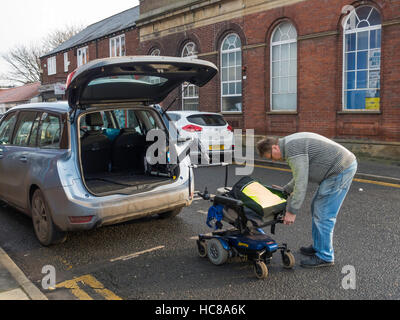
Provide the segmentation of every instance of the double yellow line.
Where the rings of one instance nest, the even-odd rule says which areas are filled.
[[[361,179],[357,178],[353,180],[356,182],[370,184],[378,185],[388,187],[396,188],[400,188],[400,184],[389,183],[380,181],[371,180],[365,179]],[[268,169],[277,171],[290,172],[292,171],[289,169],[276,167],[270,166],[261,165],[253,164],[254,165],[247,164],[250,166],[260,168]]]
[[[61,288],[65,288],[70,290],[73,295],[80,300],[94,300],[88,293],[81,288],[81,286],[86,286],[92,289],[106,300],[124,300],[104,287],[105,286],[91,275],[86,275],[81,277],[61,283],[56,286],[57,289]]]

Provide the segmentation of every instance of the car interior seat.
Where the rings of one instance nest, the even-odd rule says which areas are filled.
[[[111,161],[111,153],[112,143],[102,131],[103,120],[100,112],[88,114],[85,118],[86,124],[89,128],[84,134],[81,140],[81,157],[83,170],[85,174],[91,174],[103,172],[108,172]]]
[[[132,172],[139,173],[144,173],[144,160],[146,149],[146,140],[145,136],[137,132],[132,128],[123,128],[120,133],[114,141],[112,148],[112,171],[124,171],[128,170]]]

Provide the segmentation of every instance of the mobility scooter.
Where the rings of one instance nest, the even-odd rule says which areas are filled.
[[[286,202],[288,195],[281,189],[265,186],[251,177],[244,177],[232,188],[227,188],[228,167],[226,164],[226,172],[225,187],[218,189],[217,195],[211,197],[206,188],[205,193],[199,193],[200,197],[213,203],[208,212],[207,225],[215,229],[211,236],[200,234],[197,242],[198,252],[201,257],[208,257],[211,263],[218,266],[225,264],[231,258],[238,257],[243,261],[249,261],[253,263],[255,276],[259,279],[266,279],[268,275],[268,266],[272,259],[273,254],[280,250],[284,268],[293,269],[296,260],[286,244],[278,245],[262,228],[271,226],[271,233],[275,234],[275,224],[283,223],[283,219],[286,212]],[[227,222],[235,228],[223,231],[223,222]]]

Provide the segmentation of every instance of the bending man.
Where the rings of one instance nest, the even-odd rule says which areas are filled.
[[[293,178],[283,189],[290,195],[288,200],[287,211],[284,220],[285,225],[290,225],[294,223],[304,201],[309,181],[318,183],[319,187],[315,194],[311,205],[313,246],[299,248],[301,253],[310,257],[300,262],[302,267],[311,268],[334,265],[333,233],[339,211],[352,183],[358,165],[354,154],[342,146],[320,135],[312,133],[297,133],[281,139],[267,138],[259,142],[257,146],[260,156],[274,160],[286,160],[292,170]]]

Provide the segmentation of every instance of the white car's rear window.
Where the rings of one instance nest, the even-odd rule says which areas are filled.
[[[194,115],[187,117],[187,120],[192,123],[197,125],[206,126],[223,126],[227,125],[227,123],[222,116],[218,115],[208,114],[210,115],[204,114],[200,114],[198,115]]]

